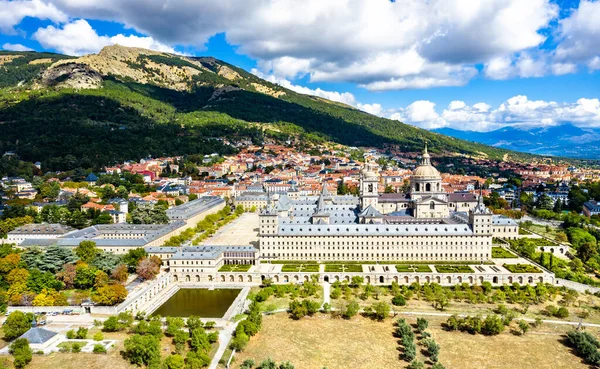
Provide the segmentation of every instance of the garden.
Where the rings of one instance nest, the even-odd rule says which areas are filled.
[[[512,273],[543,273],[540,269],[533,265],[529,264],[503,264],[503,267],[508,270]]]
[[[320,266],[319,264],[295,264],[297,265],[291,264],[286,264],[282,266],[282,272],[319,272]]]
[[[356,264],[325,264],[325,272],[348,272],[353,273],[358,272],[362,272],[362,265]]]
[[[246,272],[253,266],[250,264],[225,264],[219,268],[219,272]]]
[[[474,273],[473,269],[467,265],[434,265],[435,269],[440,273]]]
[[[519,257],[505,248],[501,247],[492,247],[492,258],[517,258]]]
[[[423,264],[400,264],[395,266],[396,270],[399,272],[413,272],[424,273],[431,272],[431,267],[430,269],[429,265]]]

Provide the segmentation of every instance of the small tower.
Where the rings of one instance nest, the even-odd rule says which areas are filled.
[[[361,174],[360,185],[361,209],[365,209],[370,206],[377,208],[379,195],[378,192],[378,183],[379,179],[377,174],[371,170],[370,164],[366,164]]]
[[[259,218],[259,223],[260,235],[272,235],[277,234],[278,226],[278,216],[277,212],[272,203],[270,198],[268,198],[266,208],[260,213]]]
[[[492,214],[490,210],[484,205],[482,193],[480,187],[480,193],[477,206],[469,212],[469,222],[471,225],[473,230],[476,235],[490,235],[493,233],[492,226]]]

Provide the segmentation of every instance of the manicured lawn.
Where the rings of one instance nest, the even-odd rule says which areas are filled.
[[[513,273],[543,273],[540,269],[533,265],[529,264],[503,264],[503,267]]]
[[[474,273],[473,269],[466,265],[435,265],[435,268],[438,272],[443,273]]]
[[[282,272],[319,272],[319,264],[309,264],[303,265],[305,264],[295,265],[291,264],[287,264],[282,266]]]
[[[410,265],[406,264],[395,265],[397,271],[400,272],[431,272],[431,268],[427,265],[421,264]]]
[[[353,264],[326,264],[325,267],[325,272],[362,272],[362,267],[361,265]]]
[[[517,256],[503,247],[492,247],[492,258],[516,258],[519,256]]]
[[[227,264],[222,266],[219,270],[219,272],[246,272],[250,269],[252,265],[248,264]]]

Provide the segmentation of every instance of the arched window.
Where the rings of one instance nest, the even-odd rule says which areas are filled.
[[[420,184],[418,183],[416,183],[416,191],[419,192],[420,192]]]
[[[435,209],[435,205],[434,201],[431,201],[430,204],[430,209],[433,210]]]
[[[425,187],[425,190],[428,192],[432,191],[431,190],[431,184],[429,183],[427,183]]]

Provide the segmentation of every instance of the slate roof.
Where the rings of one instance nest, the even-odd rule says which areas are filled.
[[[48,341],[58,334],[58,333],[42,328],[38,327],[33,327],[21,336],[18,338],[26,338],[30,344],[42,344]]]

